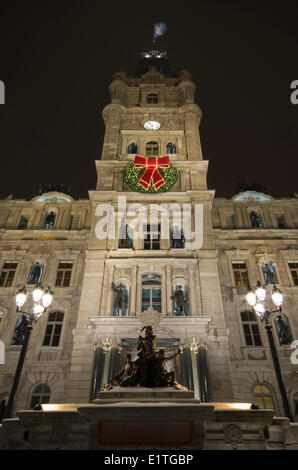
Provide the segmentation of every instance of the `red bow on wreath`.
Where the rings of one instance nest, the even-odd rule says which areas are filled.
[[[138,182],[144,189],[148,190],[152,178],[152,182],[155,189],[156,190],[165,183],[165,182],[158,170],[158,168],[169,168],[169,156],[157,157],[159,158],[152,157],[148,158],[139,156],[135,156],[135,160],[134,165],[135,168],[146,168],[144,173]]]

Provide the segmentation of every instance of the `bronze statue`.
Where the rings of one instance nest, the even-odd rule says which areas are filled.
[[[287,345],[292,343],[292,337],[290,329],[288,325],[283,320],[281,315],[278,315],[276,320],[277,328],[279,339],[281,345]]]
[[[165,369],[166,362],[174,358],[182,352],[179,349],[175,354],[168,357],[165,356],[165,351],[162,349],[158,351],[156,349],[156,336],[154,335],[152,326],[146,326],[140,331],[142,332],[145,328],[145,333],[144,337],[140,334],[137,343],[137,359],[133,361],[130,353],[125,356],[125,364],[120,373],[104,386],[104,390],[107,391],[112,389],[114,385],[119,385],[122,387],[136,386],[147,387],[162,387],[178,385],[176,381],[176,376],[175,371],[167,372]]]
[[[125,296],[124,289],[122,286],[115,286],[115,285],[112,281],[112,288],[115,293],[116,291],[116,297],[114,303],[114,310],[118,316],[125,316],[125,311],[124,307],[125,301],[124,294]]]

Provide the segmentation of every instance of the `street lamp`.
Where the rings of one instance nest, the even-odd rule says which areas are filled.
[[[270,321],[270,316],[275,313],[282,311],[283,296],[281,291],[274,285],[271,295],[273,303],[278,308],[270,311],[265,307],[266,295],[266,290],[261,285],[260,281],[258,281],[255,291],[249,286],[247,290],[246,298],[247,302],[252,308],[253,311],[260,317],[262,322],[264,322],[268,337],[272,357],[275,371],[280,392],[286,417],[288,417],[292,422],[294,421],[291,413],[284,384],[282,378],[280,366],[272,331],[272,327]]]
[[[21,310],[27,299],[28,293],[25,286],[18,291],[15,298],[16,304],[16,311],[22,314],[22,320],[20,324],[21,333],[23,337],[22,347],[13,383],[10,394],[5,417],[7,418],[11,417],[14,404],[25,358],[30,335],[33,328],[33,323],[36,323],[38,319],[46,310],[51,304],[53,297],[53,292],[50,287],[45,289],[39,284],[37,284],[32,291],[33,307],[33,313],[28,313]]]

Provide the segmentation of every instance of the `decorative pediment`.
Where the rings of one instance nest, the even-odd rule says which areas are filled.
[[[152,84],[159,83],[164,83],[165,81],[164,75],[159,72],[158,71],[155,67],[151,67],[148,72],[144,73],[146,74],[141,75],[142,81],[142,83],[148,83]]]

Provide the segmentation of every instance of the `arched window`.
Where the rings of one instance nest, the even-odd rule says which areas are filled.
[[[146,156],[158,156],[159,154],[159,146],[157,142],[151,141],[146,143]]]
[[[43,226],[44,229],[53,229],[54,227],[55,222],[56,218],[56,213],[53,211],[49,211],[51,212],[47,213],[44,219]]]
[[[253,390],[254,398],[254,402],[258,405],[260,409],[275,409],[272,393],[270,389],[266,386],[262,384],[258,384],[260,385],[255,386]]]
[[[166,147],[167,151],[167,154],[176,154],[176,145],[171,142],[167,143]]]
[[[142,312],[150,308],[151,308],[161,313],[162,306],[161,289],[161,276],[154,274],[146,274],[142,276]]]
[[[157,104],[158,102],[158,95],[155,93],[149,93],[147,96],[147,100],[146,100],[148,104]]]
[[[43,264],[38,261],[36,261],[31,267],[27,282],[27,284],[37,284],[41,282],[41,279],[43,271]]]
[[[252,229],[253,228],[263,228],[263,224],[261,218],[255,211],[251,211],[249,214],[249,217]]]
[[[129,144],[128,147],[128,152],[126,153],[131,154],[136,154],[137,152],[137,144],[134,142],[133,142]]]
[[[51,391],[49,386],[45,384],[41,384],[37,386],[36,386],[33,391],[31,396],[30,409],[33,409],[36,405],[49,403],[50,399]]]

